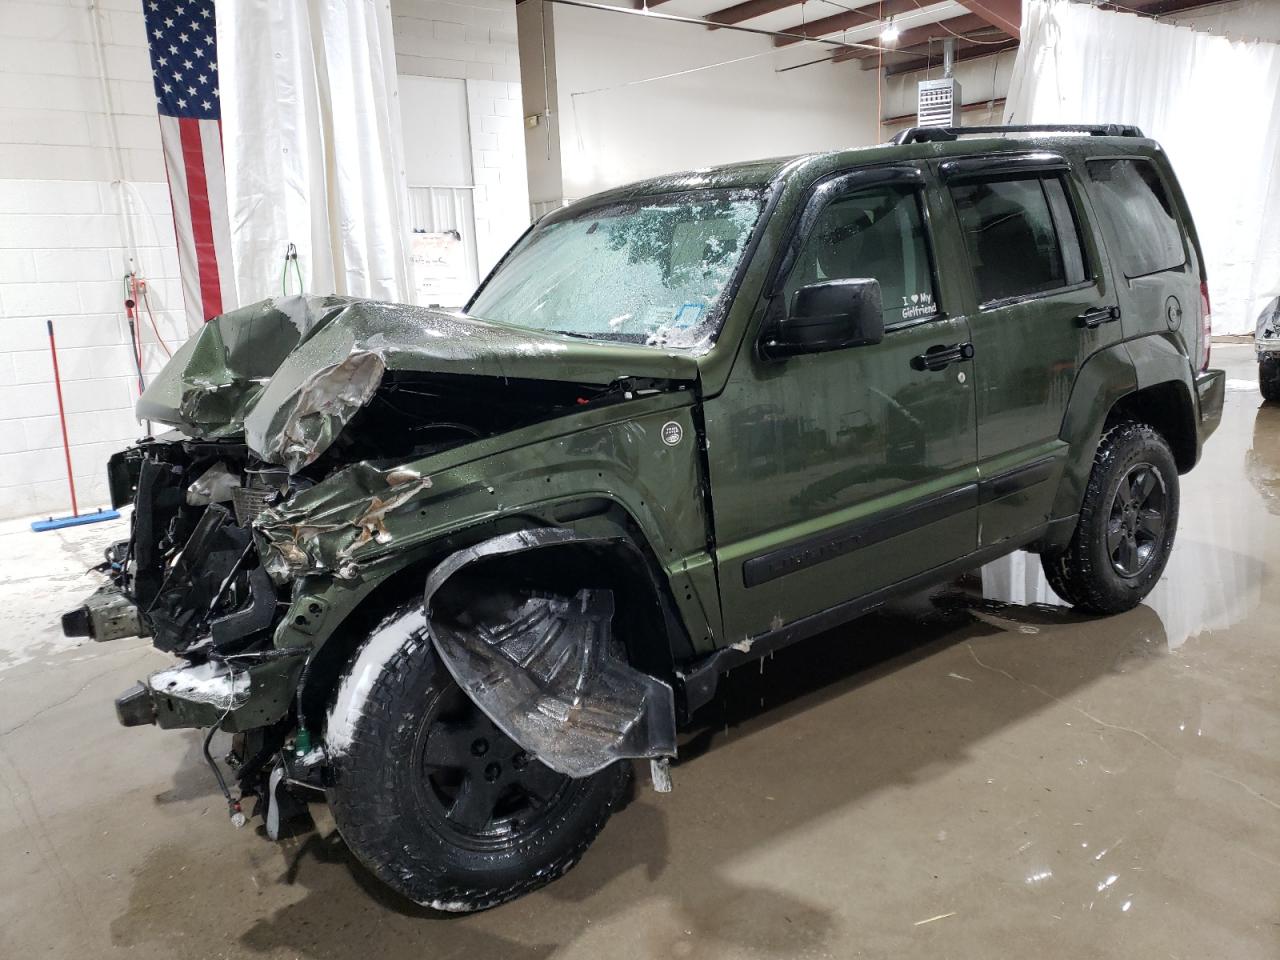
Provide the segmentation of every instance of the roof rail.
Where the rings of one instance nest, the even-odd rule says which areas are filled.
[[[1120,124],[1033,124],[1021,125],[956,126],[942,127],[913,127],[899,133],[891,139],[890,143],[896,145],[926,142],[942,142],[953,141],[965,135],[1038,134],[1060,133],[1085,134],[1093,136],[1144,137],[1143,133],[1137,126]]]

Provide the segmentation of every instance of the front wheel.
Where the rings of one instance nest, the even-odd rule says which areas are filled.
[[[1050,585],[1061,598],[1084,611],[1109,615],[1131,609],[1144,599],[1161,576],[1173,545],[1179,510],[1178,474],[1173,455],[1162,435],[1146,424],[1127,422],[1110,428],[1100,441],[1074,536],[1064,551],[1042,555],[1042,564]]]
[[[426,633],[419,600],[392,611],[374,630],[339,687],[329,714],[326,737],[334,776],[327,795],[341,836],[362,863],[388,885],[418,904],[452,912],[477,911],[505,902],[561,876],[578,861],[621,800],[630,778],[630,765],[619,762],[590,777],[575,780],[557,773],[527,754],[480,711],[449,675]]]

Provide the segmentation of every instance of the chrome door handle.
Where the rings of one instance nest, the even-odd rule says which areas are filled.
[[[965,342],[948,346],[936,346],[929,348],[926,352],[911,359],[910,364],[913,369],[921,371],[939,371],[944,369],[952,363],[969,360],[973,358],[975,351],[972,342]]]
[[[1093,329],[1105,323],[1114,322],[1120,318],[1120,309],[1117,305],[1095,308],[1085,311],[1076,318],[1078,324],[1084,328]]]

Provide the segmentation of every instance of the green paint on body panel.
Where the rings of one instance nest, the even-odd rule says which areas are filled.
[[[1170,296],[1195,318],[1203,264],[1186,205],[1160,146],[1138,137],[1053,136],[903,144],[734,165],[626,185],[547,215],[513,247],[462,313],[328,296],[269,300],[217,317],[187,343],[139,400],[138,417],[174,426],[179,434],[135,448],[113,462],[113,490],[156,521],[151,543],[131,553],[119,585],[144,608],[156,598],[139,585],[168,576],[181,545],[161,538],[189,533],[204,509],[186,490],[215,463],[232,474],[237,525],[194,594],[219,615],[244,614],[256,596],[240,580],[260,564],[277,594],[265,620],[243,616],[223,629],[235,651],[352,649],[368,627],[367,612],[402,583],[418,583],[441,557],[490,537],[528,527],[566,527],[586,538],[634,543],[651,568],[663,620],[627,653],[676,685],[723,652],[802,633],[801,626],[1005,550],[1060,548],[1072,534],[1101,431],[1119,415],[1155,420],[1188,470],[1218,416],[1201,398],[1221,398],[1199,360],[1204,338],[1198,320],[1171,327]],[[1099,214],[1091,161],[1135,157],[1150,165],[1180,231],[1184,262],[1154,277],[1125,278],[1118,254],[1132,242]],[[851,322],[856,309],[800,316],[798,291],[823,287],[829,299],[874,280],[878,314],[858,317],[860,345],[834,349],[817,335]],[[242,715],[263,724],[290,716],[294,669],[262,670]],[[785,358],[763,346],[789,337],[802,345]],[[211,647],[173,643],[174,652],[199,660]],[[167,712],[173,724],[208,711]]]

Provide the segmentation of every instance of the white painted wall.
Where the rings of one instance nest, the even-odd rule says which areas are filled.
[[[776,68],[823,56],[824,49],[806,45],[776,51],[770,38],[581,8],[527,3],[521,13],[522,51],[542,46],[541,18],[549,19],[548,44],[554,58],[554,110],[550,125],[525,130],[534,204],[554,202],[555,158],[547,159],[546,137],[558,133],[561,197],[574,199],[623,183],[664,173],[735,161],[876,143],[876,72],[860,70],[856,63],[824,63],[782,73]],[[526,116],[543,112],[543,77],[535,75],[525,70]],[[662,79],[656,78],[714,64],[724,64]]]
[[[402,75],[465,81],[466,147],[456,122],[457,86],[442,94],[450,99],[441,109],[417,123],[406,116],[406,155],[410,184],[415,186],[415,176],[459,175],[457,170],[441,166],[444,156],[469,151],[468,184],[474,184],[473,197],[476,254],[480,277],[484,275],[529,224],[528,188],[521,123],[521,99],[516,2],[509,0],[391,0],[398,72]],[[409,124],[415,127],[411,144]]]
[[[515,0],[391,0],[398,74],[519,83],[516,29]]]
[[[129,268],[121,203],[127,207],[138,247],[137,270],[148,279],[158,327],[170,349],[186,337],[167,185],[165,179],[140,4],[134,0],[99,0],[107,85],[121,150],[118,172],[109,146],[108,122],[88,3],[47,0],[0,0],[0,283],[0,516],[70,512],[45,323],[55,322],[76,485],[82,510],[105,502],[105,458],[141,432],[131,412],[137,392],[120,280]],[[153,374],[166,358],[144,320],[144,370]]]
[[[461,79],[400,75],[398,79],[407,180],[410,186],[472,186],[472,175],[466,81]]]

